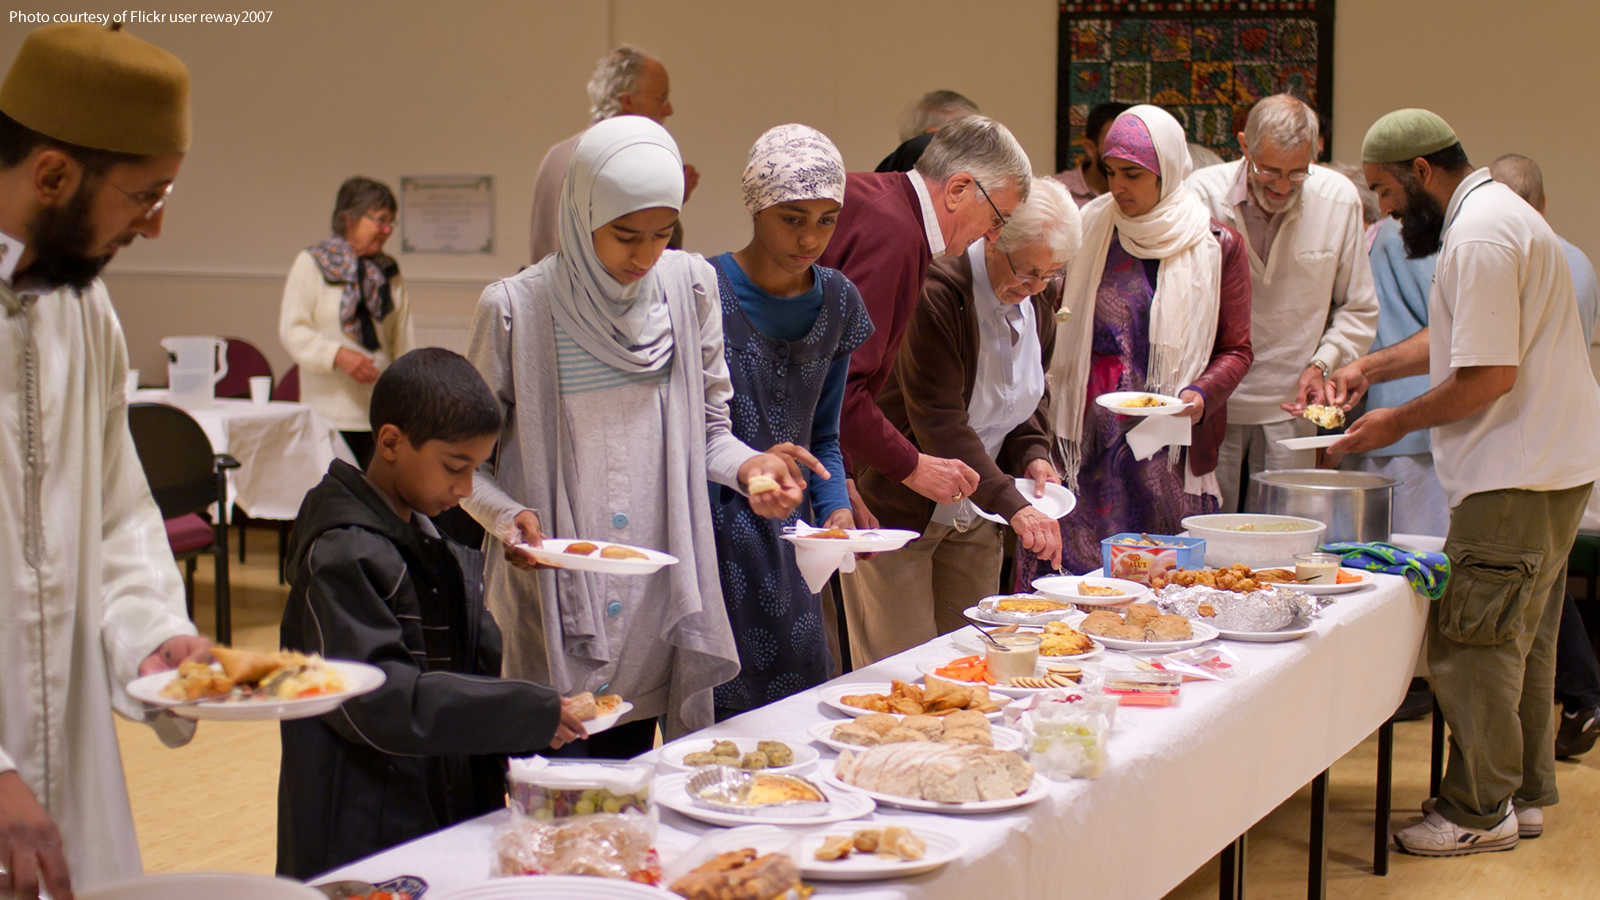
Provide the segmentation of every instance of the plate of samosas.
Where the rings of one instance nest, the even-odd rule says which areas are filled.
[[[938,679],[924,686],[896,680],[889,684],[865,682],[826,685],[819,690],[819,697],[824,705],[854,717],[873,714],[945,716],[963,710],[982,711],[989,719],[997,719],[1010,698],[992,696],[985,684],[961,685]]]
[[[614,543],[584,540],[547,538],[538,546],[517,542],[512,547],[526,554],[538,563],[554,567],[608,574],[633,575],[647,575],[680,561],[676,557],[656,550]]]

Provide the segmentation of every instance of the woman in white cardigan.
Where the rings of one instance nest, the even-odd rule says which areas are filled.
[[[386,184],[355,176],[340,186],[332,219],[332,235],[299,254],[288,278],[281,308],[279,334],[284,347],[299,366],[301,399],[341,431],[363,470],[372,455],[373,444],[368,415],[372,386],[388,363],[414,347],[409,305],[396,261],[381,251],[394,226],[398,203]]]

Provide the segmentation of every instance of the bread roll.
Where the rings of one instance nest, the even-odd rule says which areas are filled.
[[[1192,639],[1193,634],[1191,624],[1187,618],[1179,615],[1162,615],[1146,624],[1144,628],[1145,641],[1179,641]]]

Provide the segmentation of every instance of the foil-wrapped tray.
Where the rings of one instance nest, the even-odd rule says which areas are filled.
[[[1240,593],[1203,586],[1180,587],[1168,586],[1156,592],[1154,603],[1165,612],[1183,615],[1193,620],[1208,622],[1221,630],[1243,632],[1271,632],[1291,627],[1296,621],[1310,619],[1323,605],[1312,597],[1283,587],[1269,586],[1245,593]],[[1213,615],[1207,616],[1200,609],[1208,605]]]
[[[691,774],[685,783],[685,789],[692,803],[705,808],[740,815],[801,818],[824,815],[829,811],[830,805],[825,792],[813,782],[797,776],[739,769],[731,766],[709,766]],[[807,789],[821,800],[795,800],[776,802],[751,802],[751,790],[760,781],[766,781]]]

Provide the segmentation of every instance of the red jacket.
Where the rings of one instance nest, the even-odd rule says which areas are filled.
[[[926,273],[932,261],[918,199],[906,173],[848,173],[844,203],[835,232],[819,264],[841,270],[858,288],[875,328],[872,338],[852,353],[840,422],[840,441],[849,471],[851,460],[856,458],[899,483],[914,471],[920,453],[884,415],[875,403],[894,365],[904,332],[918,303]]]
[[[1248,255],[1243,238],[1234,230],[1214,219],[1210,225],[1221,246],[1220,298],[1217,328],[1211,359],[1205,369],[1192,385],[1205,396],[1205,412],[1199,424],[1194,427],[1189,458],[1192,469],[1197,476],[1214,471],[1218,461],[1218,449],[1226,434],[1226,401],[1247,372],[1253,360],[1250,336],[1252,287]]]

